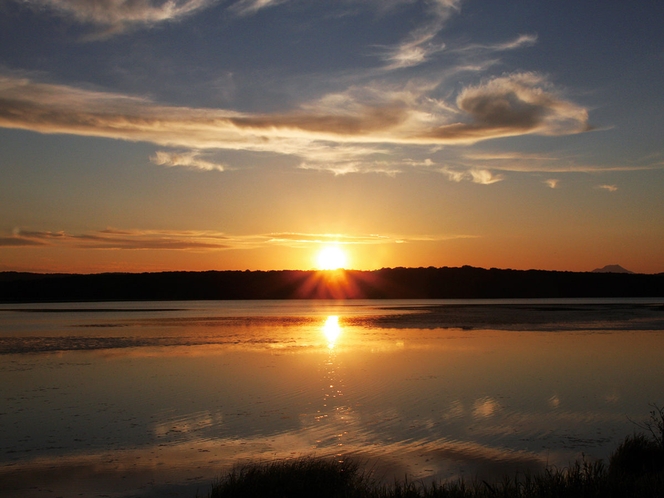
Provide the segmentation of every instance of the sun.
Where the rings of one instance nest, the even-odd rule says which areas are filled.
[[[326,246],[320,250],[317,256],[317,268],[321,270],[335,270],[345,267],[347,260],[346,254],[342,249],[337,246]]]

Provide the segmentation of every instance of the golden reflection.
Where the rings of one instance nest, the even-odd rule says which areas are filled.
[[[338,316],[328,316],[328,317],[323,327],[323,332],[328,342],[328,349],[334,349],[337,340],[341,334],[341,327],[339,324],[339,320]]]

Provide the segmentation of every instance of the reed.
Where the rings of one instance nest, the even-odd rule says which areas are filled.
[[[455,480],[428,484],[407,479],[389,484],[378,482],[355,461],[345,458],[330,459],[309,457],[265,463],[256,463],[236,467],[216,482],[207,496],[211,498],[594,498],[664,498],[664,410],[654,405],[650,421],[640,426],[651,434],[637,433],[627,437],[610,457],[608,467],[602,460],[590,462],[584,459],[562,469],[548,468],[538,474],[516,474],[492,483],[478,480]]]

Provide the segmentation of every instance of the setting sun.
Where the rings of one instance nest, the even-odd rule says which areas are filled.
[[[333,270],[346,267],[347,259],[346,254],[342,249],[337,246],[326,246],[318,253],[317,260],[317,268],[321,270]]]

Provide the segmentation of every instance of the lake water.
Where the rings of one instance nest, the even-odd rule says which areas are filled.
[[[272,301],[101,303],[0,305],[0,494],[5,497],[108,496],[205,496],[213,479],[236,463],[308,456],[354,455],[379,478],[442,479],[459,476],[493,478],[512,471],[535,471],[547,465],[564,466],[578,457],[604,458],[647,417],[651,403],[664,404],[664,299],[622,300],[400,301]]]

